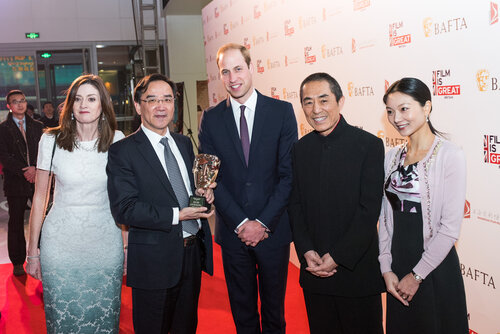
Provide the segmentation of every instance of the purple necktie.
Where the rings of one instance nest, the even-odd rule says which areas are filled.
[[[241,112],[240,115],[240,135],[242,147],[245,158],[246,165],[248,166],[249,154],[250,145],[249,140],[249,135],[247,123],[244,113],[245,107],[246,106],[242,105],[240,107]]]

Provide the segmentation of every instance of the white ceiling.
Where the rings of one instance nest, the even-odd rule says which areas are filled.
[[[166,15],[201,15],[202,8],[212,1],[210,0],[169,0],[169,1],[166,7]]]

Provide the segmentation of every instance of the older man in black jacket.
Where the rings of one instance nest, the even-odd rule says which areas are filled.
[[[38,143],[43,131],[43,124],[26,116],[27,103],[24,93],[19,90],[12,90],[7,94],[6,101],[10,111],[5,121],[0,124],[0,162],[3,166],[4,180],[4,191],[7,198],[9,209],[8,234],[8,247],[9,257],[14,266],[14,275],[18,276],[26,274],[23,267],[26,255],[26,243],[24,235],[24,214],[28,200],[33,197],[38,147]]]
[[[306,78],[301,85],[300,97],[306,119],[315,130],[302,138],[294,147],[292,156],[293,166],[293,185],[289,208],[294,243],[301,263],[300,283],[303,288],[311,333],[383,334],[381,296],[383,285],[377,258],[378,254],[377,223],[381,205],[384,173],[383,168],[384,150],[382,141],[369,133],[349,125],[340,113],[344,103],[342,92],[336,80],[326,73],[315,73]]]

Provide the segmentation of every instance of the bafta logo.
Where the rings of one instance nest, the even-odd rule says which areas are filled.
[[[353,82],[349,82],[347,87],[348,91],[349,97],[352,97],[354,92],[354,87]]]
[[[485,69],[480,69],[482,70],[478,70],[476,74],[476,80],[478,88],[481,91],[487,91],[487,80],[488,80],[490,76],[489,72]]]
[[[196,189],[202,188],[207,189],[216,179],[220,166],[220,161],[218,157],[214,155],[206,154],[198,154],[195,158],[193,169],[194,181]],[[207,203],[205,197],[201,196],[190,196],[189,203],[189,207],[200,207],[204,206],[210,211],[211,205]]]
[[[423,24],[424,33],[426,37],[430,37],[432,34],[432,19],[429,17],[428,17],[424,19]]]

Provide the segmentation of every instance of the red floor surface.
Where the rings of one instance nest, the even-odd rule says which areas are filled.
[[[28,276],[16,277],[12,275],[12,264],[1,264],[0,269],[0,310],[2,316],[0,320],[0,333],[24,334],[41,333],[46,332],[42,298],[42,286],[40,282]],[[214,276],[203,275],[202,285],[199,306],[199,318],[198,333],[203,334],[230,334],[236,332],[232,319],[222,266],[220,247],[214,243]],[[289,267],[288,283],[285,308],[288,333],[299,334],[308,333],[307,319],[302,291],[298,283],[299,270],[290,262]],[[122,302],[120,322],[120,333],[126,334],[133,333],[131,292],[130,288],[123,285],[122,292]]]

